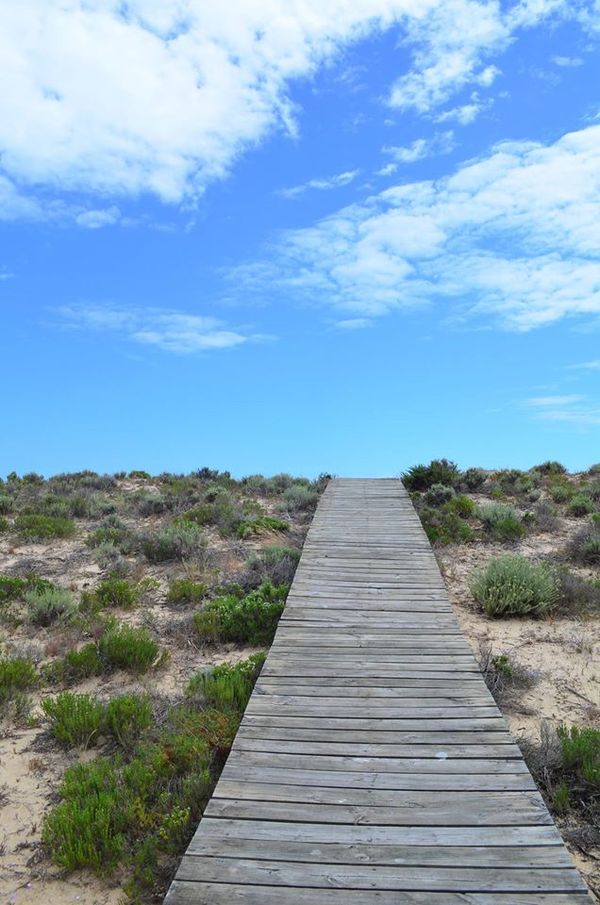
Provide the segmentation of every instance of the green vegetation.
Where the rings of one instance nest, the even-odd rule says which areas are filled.
[[[47,698],[42,701],[41,706],[43,711],[50,723],[50,730],[53,736],[62,744],[66,746],[78,746],[86,748],[96,743],[103,728],[104,720],[104,707],[96,698],[88,694],[76,694],[66,691],[53,698]]]
[[[75,681],[101,674],[103,668],[102,661],[98,652],[97,644],[90,642],[79,649],[69,651],[65,656],[63,662],[64,673],[67,680]]]
[[[101,607],[107,607],[130,608],[137,604],[139,597],[139,589],[126,580],[116,577],[109,577],[100,583],[100,584],[93,593],[93,597]]]
[[[475,511],[489,537],[501,541],[510,541],[517,540],[525,534],[526,530],[517,512],[510,506],[497,502],[481,506]]]
[[[272,640],[278,622],[283,610],[288,590],[288,585],[275,586],[269,581],[265,581],[257,589],[245,595],[240,588],[216,597],[194,616],[194,623],[197,631],[204,640],[210,642],[224,642],[228,641],[243,642],[253,645],[269,644]]]
[[[207,539],[204,532],[200,526],[194,522],[179,520],[159,529],[155,532],[142,534],[140,538],[140,548],[150,563],[159,563],[174,560],[183,560],[198,557],[206,549]]]
[[[262,515],[244,522],[239,527],[237,533],[241,539],[255,535],[260,535],[275,532],[284,532],[289,530],[289,524],[281,519],[272,516]]]
[[[531,616],[538,617],[544,616],[556,605],[558,593],[557,578],[553,571],[545,564],[532,562],[523,557],[507,555],[490,560],[484,567],[475,571],[472,575],[470,585],[473,596],[484,612],[491,617]]]
[[[115,739],[122,748],[128,750],[133,749],[140,738],[150,727],[152,723],[152,707],[148,697],[134,694],[125,694],[111,700],[106,707],[106,729]]]
[[[0,662],[0,713],[4,710],[7,704],[35,686],[38,681],[36,670],[31,660],[24,658],[2,658]]]
[[[66,622],[73,618],[77,611],[77,604],[68,590],[54,587],[43,587],[27,591],[24,596],[27,605],[29,621],[38,626],[48,626],[59,620]]]
[[[567,507],[568,514],[577,517],[582,517],[592,513],[596,508],[594,502],[587,494],[581,492],[575,494],[570,500]]]
[[[592,832],[597,829],[600,818],[600,729],[590,726],[581,728],[574,726],[570,727],[562,726],[557,729],[555,737],[548,732],[542,734],[542,748],[535,753],[533,764],[539,782],[545,790],[557,813],[576,812],[579,824],[587,824]]]
[[[94,548],[109,544],[116,548],[121,553],[127,555],[133,551],[135,544],[135,540],[134,533],[116,515],[111,515],[106,518],[101,525],[87,536],[86,542],[89,547]]]
[[[590,524],[577,533],[572,539],[568,547],[568,554],[572,560],[588,565],[596,566],[600,564],[600,524],[597,520],[593,519]]]
[[[425,504],[430,506],[437,507],[442,505],[448,502],[454,498],[456,494],[454,488],[448,485],[440,484],[433,484],[426,492],[424,496]]]
[[[73,536],[76,530],[75,523],[69,519],[63,517],[39,514],[22,514],[15,519],[15,528],[23,542],[31,542],[69,538]]]
[[[430,465],[415,465],[402,474],[402,480],[407,489],[411,491],[425,491],[438,484],[454,487],[460,482],[460,472],[456,464],[446,459],[431,460]]]
[[[258,653],[245,660],[235,664],[223,664],[216,667],[207,672],[199,672],[194,675],[188,684],[186,694],[191,697],[201,696],[209,705],[221,710],[233,709],[243,714],[266,657],[264,653]]]
[[[158,658],[160,650],[158,645],[151,637],[146,629],[125,625],[110,625],[101,637],[98,644],[100,656],[109,667],[125,669],[137,673],[146,672]]]
[[[202,583],[196,582],[190,579],[185,578],[183,579],[176,579],[171,582],[166,598],[168,603],[178,604],[199,603],[203,600],[208,591],[208,587]]]
[[[471,542],[475,536],[474,531],[470,524],[453,509],[453,499],[438,509],[427,507],[422,509],[419,513],[424,529],[431,543],[442,545]]]
[[[34,592],[51,589],[53,586],[51,582],[38,576],[34,573],[30,573],[23,577],[0,576],[0,603],[2,603],[14,600],[23,599],[28,592]]]
[[[487,479],[488,475],[485,470],[478,468],[468,468],[460,475],[460,488],[472,492],[480,491]]]

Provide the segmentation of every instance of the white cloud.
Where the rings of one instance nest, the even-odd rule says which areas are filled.
[[[364,329],[372,325],[372,321],[368,318],[353,318],[351,319],[347,319],[341,320],[336,323],[336,327],[343,330],[357,330]]]
[[[278,194],[287,199],[293,199],[298,197],[309,190],[318,190],[323,191],[343,187],[354,181],[361,171],[353,170],[343,172],[330,177],[310,180],[302,184],[280,190]]]
[[[59,325],[67,329],[115,332],[133,342],[153,346],[172,353],[183,354],[238,346],[250,340],[259,340],[265,337],[245,333],[238,329],[230,329],[221,320],[211,317],[153,308],[124,309],[108,305],[86,305],[82,306],[64,306],[54,309]]]
[[[592,427],[600,424],[600,406],[589,402],[585,396],[575,395],[552,396],[539,397],[526,400],[526,406],[533,409],[538,420],[567,423],[578,427]]]
[[[560,56],[554,56],[552,59],[555,64],[561,67],[577,67],[581,66],[584,62],[582,58],[578,57]]]
[[[120,210],[115,206],[109,207],[111,208],[85,211],[75,216],[75,222],[80,226],[90,229],[97,229],[106,226],[113,225],[119,222],[121,218]]]
[[[446,300],[454,317],[479,316],[493,319],[507,328],[524,331],[568,317],[599,315],[600,311],[600,126],[591,126],[548,145],[532,142],[502,142],[486,157],[463,166],[444,179],[396,185],[318,222],[312,227],[284,233],[268,261],[234,271],[246,294],[255,288],[263,295],[274,284],[303,299],[327,303],[356,317],[372,317],[399,308]]]
[[[392,162],[385,165],[376,171],[375,175],[382,176],[388,176],[394,174],[398,168],[398,164]]]
[[[438,114],[434,118],[435,122],[439,123],[451,121],[455,121],[462,125],[468,125],[473,122],[482,111],[489,108],[492,104],[493,100],[488,98],[486,101],[481,100],[478,92],[473,92],[470,99],[470,102],[450,109]]]
[[[326,0],[296,0],[232,0],[225,4],[195,0],[31,0],[25,3],[3,3],[0,8],[0,80],[11,89],[0,92],[0,151],[3,173],[0,185],[0,217],[38,219],[54,216],[53,196],[72,190],[116,198],[151,193],[166,202],[194,201],[210,182],[225,177],[239,155],[277,129],[294,135],[298,128],[288,89],[294,79],[309,77],[353,41],[396,25],[413,52],[412,67],[391,88],[390,103],[425,111],[443,102],[467,84],[491,85],[498,71],[488,57],[506,47],[517,29],[537,24],[549,16],[569,13],[567,0],[520,0],[504,13],[497,0]],[[592,0],[585,0],[577,8],[581,23],[593,28]]]
[[[600,359],[597,359],[569,366],[569,369],[576,370],[600,370]]]
[[[437,153],[449,153],[454,149],[453,131],[435,134],[431,139],[418,138],[407,146],[383,146],[382,152],[393,157],[394,161],[400,164],[407,164],[416,162],[422,159],[431,157]]]

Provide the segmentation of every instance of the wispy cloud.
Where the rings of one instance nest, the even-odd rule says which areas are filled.
[[[558,56],[554,56],[552,59],[555,64],[561,67],[578,67],[582,65],[584,61],[581,57]]]
[[[372,325],[371,319],[367,318],[353,318],[351,319],[347,319],[341,320],[336,323],[336,327],[343,330],[357,330],[364,329]]]
[[[310,190],[327,191],[348,185],[356,179],[361,170],[351,170],[342,172],[326,178],[316,178],[295,186],[279,190],[278,194],[287,199],[294,199]]]
[[[434,117],[435,122],[440,123],[454,121],[463,126],[471,124],[479,115],[484,110],[488,109],[493,103],[493,99],[489,98],[484,101],[481,99],[478,92],[473,92],[469,103],[454,107],[439,114]]]
[[[53,310],[58,325],[68,329],[79,330],[113,332],[132,342],[155,347],[171,353],[186,354],[238,346],[252,340],[259,340],[267,337],[244,332],[240,329],[231,329],[222,321],[213,317],[189,314],[177,311],[149,308],[126,309],[108,305],[83,305],[79,306],[61,306]]]
[[[417,139],[407,146],[383,146],[382,152],[392,157],[397,164],[408,164],[416,162],[422,159],[431,157],[438,153],[444,154],[452,151],[454,147],[454,137],[452,131],[441,132],[428,139],[422,138]]]
[[[488,156],[460,167],[453,175],[439,180],[396,185],[343,209],[308,228],[285,232],[267,260],[235,271],[235,279],[243,281],[244,293],[276,285],[305,300],[323,300],[353,317],[373,317],[397,309],[444,300],[450,303],[452,316],[487,318],[509,329],[526,331],[570,317],[598,316],[600,310],[600,125],[565,135],[549,146],[532,142],[502,142]]]
[[[536,418],[543,421],[565,423],[581,427],[592,427],[600,425],[600,405],[588,401],[588,397],[575,394],[563,395],[536,397],[526,400],[526,407],[533,410]]]
[[[567,367],[572,370],[584,370],[591,371],[600,370],[600,359],[597,359],[589,361],[571,365]]]

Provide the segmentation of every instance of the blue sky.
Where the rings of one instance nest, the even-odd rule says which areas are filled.
[[[132,469],[187,471],[207,464],[242,475],[256,471],[364,475],[395,474],[416,461],[444,455],[468,465],[526,467],[553,457],[578,470],[600,458],[600,6],[590,0],[523,0],[514,4],[460,0],[296,0],[235,0],[223,5],[194,1],[35,0],[0,10],[0,356],[4,397],[0,472]]]

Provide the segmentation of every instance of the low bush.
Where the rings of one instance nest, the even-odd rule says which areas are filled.
[[[0,709],[4,708],[5,704],[19,694],[29,690],[37,685],[38,677],[33,662],[25,658],[2,658],[0,662]]]
[[[88,694],[76,694],[66,691],[53,698],[47,698],[41,702],[41,707],[50,723],[50,730],[53,736],[62,744],[66,746],[78,746],[86,748],[96,743],[103,728],[105,716],[104,705],[94,697]]]
[[[475,571],[471,577],[470,586],[474,598],[484,612],[491,617],[531,616],[542,617],[552,610],[557,603],[558,591],[558,582],[555,574],[546,564],[533,562],[521,556],[503,556],[491,560],[482,568]]]
[[[29,573],[23,577],[0,576],[0,603],[14,600],[23,599],[28,592],[39,592],[54,588],[53,584],[49,581],[40,577],[33,573]]]
[[[438,509],[426,507],[418,512],[428,538],[432,544],[446,545],[453,543],[467,543],[474,540],[475,534],[470,524],[450,508],[453,500]]]
[[[557,461],[548,460],[536,466],[532,469],[544,475],[563,475],[567,473],[566,467]]]
[[[138,602],[139,596],[139,591],[137,587],[133,585],[125,579],[114,577],[109,577],[100,583],[93,593],[94,597],[101,607],[131,608]]]
[[[584,493],[576,493],[571,499],[568,504],[567,509],[568,514],[577,517],[582,517],[591,514],[596,508],[592,499]]]
[[[0,533],[4,533],[8,531],[9,529],[9,523],[7,519],[5,517],[0,515]]]
[[[579,576],[575,573],[563,568],[558,571],[558,598],[557,607],[561,613],[568,613],[576,616],[595,615],[600,614],[600,586]]]
[[[150,563],[158,563],[173,560],[182,560],[196,557],[203,553],[207,544],[207,539],[201,527],[194,522],[179,520],[153,533],[142,534],[140,538],[140,548]]]
[[[293,579],[301,553],[300,549],[281,545],[274,545],[265,548],[259,553],[253,555],[248,561],[244,572],[235,579],[247,591],[254,589],[267,580],[276,585],[290,585]]]
[[[116,516],[112,515],[107,517],[100,526],[89,534],[86,539],[87,545],[92,548],[97,548],[108,543],[117,548],[120,553],[126,555],[134,551],[135,541],[134,533]]]
[[[14,501],[13,497],[9,496],[8,494],[0,493],[0,515],[4,515],[11,514],[14,508]]]
[[[124,694],[111,700],[106,707],[106,729],[115,739],[121,747],[131,751],[142,735],[150,728],[152,722],[152,707],[148,697],[134,694]]]
[[[79,649],[75,649],[68,652],[65,656],[63,662],[65,677],[70,680],[76,681],[98,675],[102,672],[102,661],[95,643],[89,642]]]
[[[75,534],[76,528],[74,522],[66,518],[40,514],[22,514],[15,519],[15,528],[23,541],[28,542],[70,538]]]
[[[269,644],[272,640],[280,617],[284,607],[288,589],[287,585],[275,586],[268,581],[261,584],[259,588],[247,594],[239,593],[230,593],[215,597],[200,611],[194,617],[195,628],[201,637],[207,642],[245,642],[252,645]]]
[[[533,511],[532,516],[532,526],[536,528],[539,532],[549,533],[557,531],[560,526],[560,522],[556,514],[556,509],[546,502],[539,502]]]
[[[407,489],[411,491],[425,491],[434,485],[439,484],[454,487],[460,482],[460,472],[456,464],[446,459],[431,460],[430,465],[414,465],[401,475],[402,480]]]
[[[460,475],[459,484],[460,488],[472,492],[480,490],[483,486],[487,479],[488,475],[486,471],[480,468],[468,468]]]
[[[533,686],[536,676],[524,667],[509,654],[493,654],[491,647],[487,646],[482,649],[479,664],[486,684],[498,702],[508,703],[520,690]]]
[[[517,512],[510,506],[499,503],[492,503],[478,507],[476,514],[481,521],[488,536],[496,540],[505,541],[517,540],[525,534],[526,530]]]
[[[465,495],[457,495],[448,500],[445,506],[446,511],[457,515],[463,518],[469,518],[473,516],[477,509],[475,502]]]
[[[186,578],[182,579],[176,579],[171,582],[166,598],[168,603],[178,604],[199,603],[203,600],[208,591],[207,585]]]
[[[237,533],[240,538],[244,538],[255,535],[262,535],[277,532],[284,532],[289,530],[289,524],[281,519],[272,516],[262,515],[243,522],[238,528]]]
[[[426,492],[424,498],[425,503],[429,506],[438,507],[451,500],[456,496],[456,492],[452,486],[441,484],[433,484]]]
[[[266,658],[266,654],[258,653],[245,660],[235,664],[222,664],[206,672],[196,673],[188,683],[186,694],[191,697],[201,696],[209,705],[219,709],[233,709],[241,714],[245,709],[255,684]]]
[[[28,618],[33,624],[41,626],[48,626],[59,620],[67,621],[73,618],[77,611],[77,605],[69,590],[53,587],[27,591],[25,596],[28,612]]]
[[[159,655],[159,646],[151,637],[146,629],[125,625],[112,625],[104,632],[99,641],[99,653],[104,662],[110,667],[123,669],[138,673],[146,672],[154,663]]]
[[[290,513],[309,512],[315,509],[319,499],[320,493],[319,489],[296,481],[292,485],[286,488],[283,492],[280,506],[281,510]]]
[[[564,481],[558,481],[551,484],[548,489],[549,494],[553,502],[560,504],[569,502],[576,493],[576,488],[571,483]]]
[[[570,558],[575,561],[588,565],[600,565],[600,523],[593,520],[590,524],[575,534],[568,546],[567,551]]]

